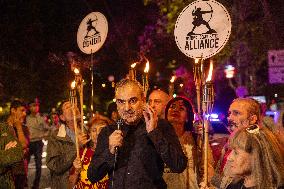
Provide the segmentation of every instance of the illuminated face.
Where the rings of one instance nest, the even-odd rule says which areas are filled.
[[[24,123],[26,116],[26,108],[23,106],[19,106],[21,107],[13,108],[12,107],[11,112],[13,116],[18,118],[22,124],[23,123]]]
[[[60,114],[60,116],[62,120],[67,122],[67,123],[69,122],[73,122],[74,118],[73,117],[73,111],[71,103],[68,101],[64,103],[62,107],[62,112],[63,112],[61,116]],[[77,119],[80,118],[80,113],[78,107],[76,107],[76,108],[75,112],[76,110]]]
[[[165,114],[165,110],[166,104],[167,104],[169,100],[169,96],[165,93],[162,91],[156,90],[152,92],[149,97],[149,106],[150,106],[156,111],[159,118],[164,118]]]
[[[187,120],[187,110],[183,102],[183,100],[179,100],[174,102],[170,105],[170,106],[168,110],[167,118],[169,122],[173,125],[178,124],[184,124]]]
[[[231,153],[230,153],[228,157],[229,169],[231,175],[234,176],[241,176],[249,174],[251,171],[251,163],[252,155],[239,148],[235,148],[237,149],[233,149]]]
[[[92,142],[95,144],[97,143],[97,139],[100,132],[101,132],[102,128],[103,128],[107,125],[104,123],[95,123],[91,126],[90,130],[90,134],[89,132]]]
[[[230,130],[233,131],[237,128],[248,127],[249,125],[249,117],[248,108],[249,104],[243,101],[234,101],[230,106],[228,113],[228,125]]]
[[[135,124],[142,118],[143,114],[143,109],[145,105],[145,101],[138,86],[137,86],[133,84],[127,84],[117,89],[116,95],[116,99],[117,109],[120,117],[124,120],[126,124],[133,125]]]

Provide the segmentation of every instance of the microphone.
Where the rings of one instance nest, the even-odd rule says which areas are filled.
[[[110,188],[114,188],[114,178],[116,166],[118,153],[118,148],[120,147],[116,146],[115,149],[114,164],[113,164],[112,179],[111,183],[112,187]],[[116,124],[117,124],[117,130],[121,130],[121,128],[124,123],[123,119],[119,119]]]
[[[123,123],[123,119],[118,119],[117,124],[117,130],[121,130],[121,128],[124,122]],[[120,147],[116,146],[115,149],[115,161],[117,158],[118,152],[118,148]]]

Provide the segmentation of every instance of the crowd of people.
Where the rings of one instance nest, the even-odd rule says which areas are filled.
[[[137,80],[123,79],[116,84],[115,93],[116,103],[111,105],[106,115],[94,114],[83,128],[75,128],[74,119],[73,112],[76,111],[77,118],[80,122],[80,113],[78,108],[73,106],[68,100],[62,102],[58,110],[51,113],[49,123],[39,114],[39,103],[33,102],[29,104],[29,115],[26,114],[25,104],[17,100],[11,103],[9,119],[0,124],[0,188],[27,188],[27,180],[28,164],[32,156],[34,156],[36,167],[36,173],[31,188],[40,188],[43,144],[42,139],[48,139],[46,165],[50,172],[51,189],[84,189],[88,188],[101,189],[193,189],[200,188],[243,189],[247,188],[258,189],[279,189],[284,188],[284,162],[283,125],[273,129],[269,122],[264,121],[260,103],[250,98],[238,98],[233,101],[228,111],[228,127],[232,133],[226,138],[226,144],[220,147],[221,155],[216,158],[209,144],[208,161],[204,161],[205,155],[203,143],[204,136],[202,122],[195,119],[195,109],[190,99],[183,96],[172,98],[163,90],[156,89],[151,92],[147,103],[143,88]],[[208,174],[205,175],[204,167],[208,168]]]

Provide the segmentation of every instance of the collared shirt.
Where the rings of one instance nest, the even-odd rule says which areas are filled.
[[[66,134],[70,137],[73,142],[75,143],[75,132],[69,128],[70,127],[65,126],[66,130]]]
[[[29,129],[30,133],[30,141],[33,142],[42,140],[43,137],[46,136],[47,133],[50,128],[46,122],[45,121],[43,117],[39,114],[33,115],[31,114],[26,117],[26,125]]]
[[[90,165],[88,169],[88,179],[93,183],[98,181],[103,178],[107,173],[110,177],[110,182],[111,184],[113,179],[114,189],[163,189],[167,187],[162,177],[165,162],[173,172],[181,173],[186,167],[187,163],[187,159],[182,150],[181,146],[173,128],[169,123],[164,120],[159,120],[158,127],[149,133],[147,133],[145,123],[144,121],[140,121],[136,126],[123,125],[121,129],[123,133],[123,146],[119,149],[117,163],[113,178],[112,173],[114,161],[114,155],[110,153],[108,143],[108,138],[117,127],[112,125],[103,128],[98,138],[97,148],[96,149]],[[110,183],[110,188],[112,188]]]

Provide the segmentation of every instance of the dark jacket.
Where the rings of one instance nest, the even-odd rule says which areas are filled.
[[[48,169],[49,167],[51,178],[51,188],[54,189],[66,189],[68,188],[69,180],[68,181],[69,175],[69,171],[72,166],[74,161],[76,157],[76,148],[74,143],[69,136],[68,136],[65,131],[65,136],[59,136],[59,131],[55,130],[51,135],[49,138],[47,148],[47,155],[46,162]],[[63,127],[65,125],[63,125],[58,129],[62,131]]]
[[[173,128],[169,123],[164,120],[159,120],[157,128],[151,132],[147,134],[145,123],[143,120],[135,126],[122,125],[122,129],[124,137],[123,142],[123,146],[119,149],[116,167],[113,178],[112,174],[114,162],[114,155],[110,154],[108,141],[110,135],[118,128],[114,125],[105,127],[101,132],[98,138],[97,148],[96,149],[88,170],[88,179],[92,182],[96,182],[103,178],[107,173],[110,177],[110,188],[112,188],[111,184],[113,179],[115,189],[163,189],[167,187],[162,177],[164,166],[164,162],[173,172],[180,173],[186,168],[187,163],[187,159],[182,150],[181,146]]]
[[[10,132],[9,127],[8,125],[4,123],[0,123],[0,184],[0,188],[7,188],[11,189],[15,188],[14,184],[13,171],[13,166],[17,163],[21,162],[23,159],[23,150],[21,145],[17,138],[13,136]],[[5,146],[12,141],[17,141],[17,145],[14,147],[7,150],[5,150]]]

